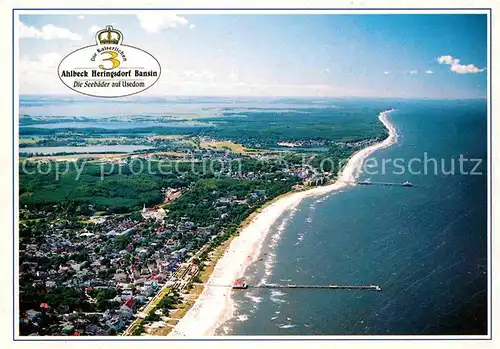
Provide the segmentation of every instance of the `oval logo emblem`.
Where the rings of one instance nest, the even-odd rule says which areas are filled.
[[[110,98],[114,97],[123,97],[139,93],[149,88],[157,82],[161,73],[161,68],[157,59],[144,50],[128,45],[123,45],[123,33],[110,25],[96,33],[96,44],[81,48],[67,55],[60,63],[58,69],[59,78],[66,86],[75,91],[90,96]]]

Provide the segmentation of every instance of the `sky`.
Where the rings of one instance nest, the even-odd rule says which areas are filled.
[[[112,25],[123,33],[123,44],[138,47],[152,54],[160,63],[162,71],[159,81],[142,95],[239,96],[296,96],[412,98],[485,98],[487,91],[487,16],[479,14],[365,14],[361,15],[343,14],[279,14],[184,14],[167,11],[135,11],[134,14],[66,14],[62,15],[34,14],[19,15],[17,34],[19,39],[18,73],[20,94],[77,94],[58,80],[57,69],[60,61],[69,53],[81,47],[95,44],[95,33],[107,25]]]

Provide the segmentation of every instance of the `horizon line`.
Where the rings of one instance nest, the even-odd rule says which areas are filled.
[[[65,94],[47,93],[49,94],[37,93],[19,93],[18,97],[27,96],[36,96],[59,97],[71,97],[94,98],[101,100],[118,100],[124,98],[183,98],[257,98],[278,99],[287,98],[310,99],[392,99],[415,100],[487,100],[488,96],[468,97],[408,97],[396,96],[392,97],[382,96],[311,96],[289,95],[278,95],[274,96],[264,95],[261,96],[257,95],[201,95],[192,94],[194,95],[171,95],[167,94],[163,95],[148,95],[144,96],[134,95],[130,96],[109,98],[89,96],[85,95]]]

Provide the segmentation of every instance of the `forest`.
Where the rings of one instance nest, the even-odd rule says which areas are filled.
[[[28,117],[23,118],[20,136],[51,136],[69,134],[83,134],[87,136],[124,136],[131,137],[149,135],[175,135],[206,136],[221,139],[228,139],[252,147],[256,146],[264,148],[275,145],[280,141],[319,140],[331,142],[350,142],[381,137],[385,136],[385,128],[376,117],[383,108],[366,102],[358,107],[356,104],[343,102],[338,107],[304,107],[289,109],[251,108],[240,109],[236,108],[223,108],[222,114],[212,117],[203,117],[203,125],[188,125],[189,119],[179,118],[172,126],[172,121],[166,113],[164,122],[170,125],[145,126],[141,127],[139,122],[128,122],[131,126],[127,127],[125,121],[119,129],[108,129],[105,123],[95,119],[93,127],[68,127],[68,123],[63,121],[60,128],[55,127],[45,128],[40,127]]]
[[[33,208],[41,208],[50,211],[52,205],[63,203],[70,209],[74,209],[74,204],[92,205],[95,211],[105,211],[109,213],[125,213],[140,209],[145,205],[149,207],[159,204],[163,201],[162,188],[177,188],[195,185],[187,194],[188,199],[191,195],[200,195],[200,189],[209,187],[209,182],[200,180],[220,178],[219,182],[210,182],[221,184],[224,190],[238,193],[246,188],[270,189],[270,185],[260,181],[251,182],[232,179],[225,173],[220,173],[222,168],[220,162],[215,162],[212,167],[205,166],[200,162],[167,162],[140,160],[122,166],[114,165],[103,165],[89,162],[85,163],[80,161],[73,166],[58,166],[56,162],[46,163],[43,167],[35,162],[27,162],[19,172],[20,180],[19,192],[21,205]],[[274,162],[261,162],[251,158],[241,159],[241,171],[245,173],[252,172],[271,173],[278,168]],[[274,174],[271,179],[277,178]]]

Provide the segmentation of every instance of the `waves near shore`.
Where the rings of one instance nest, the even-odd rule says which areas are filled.
[[[395,109],[391,109],[380,113],[378,117],[387,129],[389,133],[388,137],[383,141],[365,148],[353,154],[346,165],[342,170],[336,182],[330,185],[313,188],[306,191],[293,192],[268,205],[249,223],[231,243],[224,255],[217,263],[208,283],[220,285],[231,285],[235,279],[242,277],[247,267],[259,257],[261,246],[274,222],[285,212],[293,209],[306,197],[323,195],[351,185],[361,173],[363,163],[373,152],[388,147],[397,142],[398,136],[394,127],[388,120],[387,115]],[[190,337],[211,336],[220,325],[232,317],[234,312],[234,306],[231,296],[231,289],[224,287],[205,287],[194,305],[180,321],[169,335]]]

